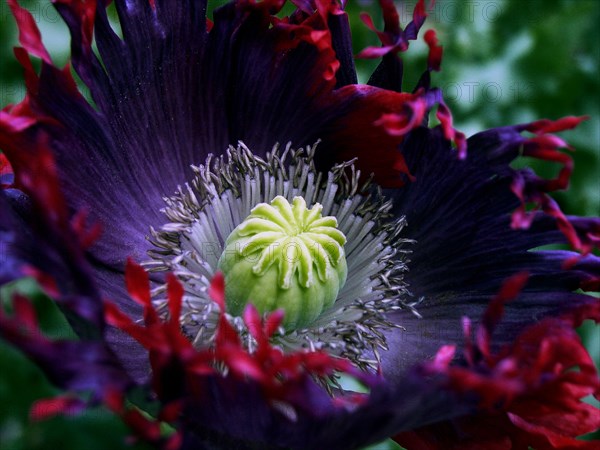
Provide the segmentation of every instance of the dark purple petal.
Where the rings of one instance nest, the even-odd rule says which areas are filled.
[[[531,277],[518,299],[508,305],[502,323],[496,333],[495,346],[511,342],[523,327],[546,316],[554,316],[594,301],[593,297],[572,293],[600,274],[600,258],[591,255],[584,258],[567,270],[565,264],[578,254],[566,251],[533,250],[544,245],[565,242],[565,237],[558,229],[554,219],[539,213],[528,230],[512,230],[510,215],[520,203],[510,188],[513,179],[510,173],[503,173],[490,156],[501,143],[497,141],[483,141],[477,136],[470,141],[468,158],[462,162],[437,130],[420,129],[404,143],[402,150],[415,181],[394,192],[396,214],[407,217],[406,237],[416,240],[410,256],[409,270],[405,277],[416,299],[424,298],[417,308],[423,319],[419,319],[407,313],[397,314],[395,320],[407,330],[393,333],[390,337],[392,351],[385,354],[384,367],[395,376],[406,366],[434,355],[437,348],[447,342],[461,343],[461,316],[479,318],[504,280],[518,272],[527,271]]]
[[[215,12],[215,23],[210,34],[206,34],[203,2],[191,2],[170,8],[159,2],[154,10],[145,2],[117,3],[124,39],[117,38],[109,25],[101,2],[96,9],[80,2],[60,1],[55,4],[71,29],[73,65],[90,90],[96,104],[93,108],[78,92],[68,69],[60,70],[44,60],[40,76],[36,75],[24,49],[16,52],[27,73],[28,99],[2,117],[31,148],[45,144],[43,130],[56,157],[58,171],[71,211],[88,210],[92,221],[103,225],[102,237],[89,248],[89,258],[96,268],[96,280],[108,298],[117,302],[132,317],[139,317],[139,309],[124,297],[120,277],[127,255],[143,261],[148,244],[145,238],[150,226],[160,227],[162,196],[173,192],[177,185],[189,179],[189,164],[202,162],[209,152],[221,153],[228,144],[243,138],[257,154],[267,151],[277,141],[308,145],[323,137],[323,154],[338,161],[360,155],[378,139],[377,156],[379,160],[368,158],[359,160],[368,173],[373,171],[394,181],[403,168],[396,146],[403,137],[390,135],[374,123],[385,110],[401,112],[405,94],[386,93],[378,89],[349,87],[335,92],[336,44],[339,54],[348,57],[347,17],[333,7],[291,24],[276,23],[261,7],[248,4],[230,4]],[[132,353],[118,352],[136,379],[142,379],[147,365],[142,362],[145,355],[130,339],[109,328],[107,338],[114,347],[126,346]],[[347,135],[348,124],[361,130],[360,141]],[[102,64],[90,47],[94,30]],[[16,150],[8,153],[14,165],[20,157],[14,140],[9,141]],[[326,19],[341,26],[330,36]],[[22,164],[15,164],[17,176],[26,174]],[[43,160],[32,156],[27,163]],[[55,192],[40,188],[38,176],[38,191]],[[101,302],[95,301],[96,315]],[[192,11],[191,21],[186,6]],[[22,44],[29,48],[30,40]]]
[[[274,406],[266,404],[260,391],[249,383],[242,383],[225,380],[213,380],[201,385],[203,393],[184,415],[187,433],[184,437],[184,449],[191,449],[202,444],[210,448],[293,448],[304,449],[325,448],[335,450],[357,449],[381,440],[394,433],[412,429],[419,424],[434,423],[463,415],[474,408],[468,402],[458,403],[455,396],[443,387],[443,377],[429,378],[416,371],[403,379],[403,384],[393,388],[383,385],[373,390],[369,402],[352,411],[341,408],[326,413],[315,410],[310,414],[295,410],[287,405]],[[304,389],[308,396],[317,393]],[[254,413],[247,414],[250,407]]]
[[[366,56],[386,55],[369,86],[356,86],[347,18],[336,2],[296,0],[297,10],[286,20],[275,17],[285,2],[277,0],[233,2],[215,11],[215,25],[206,27],[206,1],[116,0],[123,40],[110,28],[104,2],[54,1],[71,30],[73,65],[93,95],[93,106],[78,92],[68,68],[54,68],[32,18],[10,0],[22,33],[16,55],[25,70],[28,95],[22,105],[0,112],[0,143],[14,169],[15,186],[25,192],[27,203],[12,190],[0,194],[0,242],[8,257],[0,272],[0,283],[33,271],[41,281],[54,281],[52,293],[75,326],[82,319],[95,326],[87,341],[49,341],[37,332],[34,310],[26,300],[16,297],[14,318],[0,314],[1,333],[38,363],[60,387],[93,391],[97,399],[103,397],[143,439],[162,445],[159,424],[124,406],[123,393],[131,381],[122,364],[138,383],[150,380],[154,397],[162,402],[160,418],[184,428],[183,448],[357,448],[396,433],[454,420],[474,412],[480,400],[488,400],[487,388],[505,395],[511,386],[503,370],[527,359],[532,342],[516,337],[523,329],[539,338],[537,329],[525,327],[547,316],[561,316],[556,327],[568,325],[571,335],[561,331],[566,349],[572,342],[572,327],[597,310],[597,300],[573,290],[598,286],[600,259],[590,253],[600,240],[597,219],[566,218],[546,193],[566,186],[573,165],[569,157],[556,150],[565,143],[549,133],[577,125],[581,118],[537,122],[485,132],[472,138],[467,159],[462,135],[452,128],[452,119],[438,89],[430,89],[430,71],[439,69],[441,50],[432,31],[425,35],[430,51],[428,66],[413,95],[401,92],[402,64],[395,54],[416,38],[426,16],[424,0],[418,2],[412,21],[403,32],[392,1],[383,0],[385,30],[379,33],[383,47],[367,49]],[[276,143],[312,144],[321,138],[317,163],[321,169],[358,156],[357,167],[384,187],[407,186],[392,192],[396,214],[408,217],[407,237],[416,240],[406,277],[424,319],[400,312],[393,317],[404,329],[389,333],[390,352],[384,354],[383,371],[388,381],[375,380],[320,351],[282,354],[267,341],[272,331],[251,308],[244,317],[257,343],[257,351],[249,354],[224,315],[214,348],[198,352],[181,332],[179,320],[183,290],[172,275],[167,277],[170,319],[163,323],[151,302],[149,276],[130,262],[126,286],[121,279],[126,256],[146,259],[148,227],[160,227],[162,199],[191,177],[189,165],[203,162],[208,153],[220,154],[241,139],[261,156]],[[330,375],[335,369],[369,382],[371,396],[329,396],[312,378]],[[543,180],[530,171],[513,169],[510,164],[522,148],[524,154],[563,165],[556,180]],[[507,304],[504,293],[487,305],[508,276],[529,278],[517,298]],[[80,246],[91,244],[98,228],[86,226],[86,213],[104,225],[104,235],[87,252],[96,269],[94,280]],[[533,374],[535,383],[556,372],[555,353],[540,352],[545,372]],[[451,367],[449,363],[471,325],[465,314],[481,323],[474,343],[468,339]],[[583,254],[535,248],[567,240]],[[420,128],[435,105],[442,126],[432,131]],[[522,414],[512,421],[520,428],[533,428],[539,423]],[[28,55],[42,58],[41,75],[36,75]],[[212,287],[219,305],[224,305],[222,286]],[[524,207],[533,201],[541,211],[532,215]],[[514,354],[501,352],[517,338]],[[216,370],[215,362],[229,369],[226,376]],[[4,164],[0,159],[1,183],[6,184]],[[95,283],[112,302],[105,305]],[[589,361],[578,358],[589,376]],[[113,327],[104,328],[103,311]],[[453,151],[448,141],[455,141],[459,152]],[[68,198],[64,203],[58,179]],[[575,390],[564,398],[578,399]],[[94,38],[100,56],[91,49]]]
[[[348,16],[344,14],[332,14],[328,20],[328,25],[331,32],[332,44],[337,59],[340,63],[340,67],[336,75],[337,84],[336,88],[352,84],[357,84],[358,82],[354,61],[352,46],[350,26]]]
[[[383,92],[351,89],[336,91],[336,72],[340,66],[338,86],[354,81],[346,14],[332,5],[290,23],[277,22],[261,5],[229,4],[214,12],[215,22],[209,34],[206,29],[205,6],[203,1],[157,2],[154,9],[145,1],[116,3],[124,39],[118,38],[110,26],[101,1],[96,8],[76,1],[62,0],[55,4],[71,30],[73,65],[92,93],[94,108],[78,93],[68,69],[60,70],[44,60],[39,77],[35,74],[24,50],[17,53],[27,72],[28,101],[35,122],[48,133],[71,210],[88,209],[91,221],[101,223],[105,231],[90,250],[94,262],[121,271],[127,256],[144,259],[148,246],[145,238],[150,226],[159,227],[165,220],[160,213],[163,195],[171,195],[178,186],[191,178],[190,165],[201,163],[209,153],[222,154],[228,145],[243,139],[256,154],[265,153],[277,142],[304,145],[323,139],[321,151],[328,163],[359,156],[373,147],[373,139],[379,141],[376,167],[373,158],[359,158],[358,163],[366,173],[375,172],[377,177],[394,185],[404,167],[396,147],[403,137],[390,135],[374,123],[384,112],[403,112],[401,94],[382,100]],[[344,139],[344,128],[360,122],[361,139]],[[35,39],[21,40],[26,49],[32,51],[43,44]],[[99,49],[99,58],[91,49],[93,36]],[[15,121],[20,111],[12,112]]]
[[[2,285],[19,278],[23,276],[23,272],[22,267],[27,256],[18,245],[18,230],[24,228],[24,224],[19,219],[11,207],[6,194],[3,190],[0,190],[0,285]]]
[[[373,86],[398,92],[402,92],[403,68],[403,61],[396,55],[390,54],[384,56],[381,61],[369,79],[368,84]]]
[[[290,141],[296,144],[314,143],[318,138],[318,124],[326,118],[319,102],[329,95],[335,85],[334,74],[328,75],[331,65],[336,62],[326,25],[322,23],[323,35],[313,39],[311,34],[314,30],[307,25],[287,25],[281,24],[271,27],[270,18],[261,11],[239,5],[229,4],[214,12],[214,26],[209,36],[208,48],[211,71],[222,84],[217,88],[223,92],[222,109],[226,114],[220,123],[229,130],[225,145],[242,140],[252,149],[260,154],[270,150],[275,142],[284,143]],[[315,42],[290,37],[292,32],[306,36],[306,40],[320,39]],[[220,153],[224,148],[212,148],[213,152]],[[219,108],[218,102],[212,108]],[[302,80],[297,77],[302,72]]]

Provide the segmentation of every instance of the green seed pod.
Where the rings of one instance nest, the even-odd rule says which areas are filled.
[[[307,326],[335,302],[339,291],[346,281],[347,267],[343,245],[347,242],[344,234],[337,229],[337,219],[331,216],[321,217],[322,206],[317,203],[309,210],[303,197],[295,197],[291,205],[284,197],[278,196],[269,204],[261,203],[253,208],[250,215],[227,238],[226,247],[218,262],[218,268],[224,273],[226,290],[226,306],[230,314],[241,315],[246,305],[252,302],[261,313],[282,309],[286,311],[283,326],[288,331]]]

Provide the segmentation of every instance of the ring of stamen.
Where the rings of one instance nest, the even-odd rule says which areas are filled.
[[[226,239],[250,214],[255,205],[269,202],[279,195],[291,203],[297,195],[304,199],[308,208],[322,204],[322,216],[335,216],[339,230],[346,236],[347,280],[332,305],[322,311],[310,324],[288,331],[282,330],[272,338],[284,350],[323,349],[334,355],[346,358],[362,369],[377,368],[379,349],[387,350],[384,331],[397,325],[388,321],[387,314],[403,309],[418,315],[414,301],[403,278],[406,269],[405,255],[409,253],[411,241],[399,237],[405,224],[404,218],[393,219],[390,214],[391,202],[383,197],[378,189],[368,182],[363,184],[359,182],[360,174],[350,162],[337,165],[324,175],[315,169],[313,159],[317,145],[295,150],[288,144],[282,152],[277,144],[265,159],[256,156],[241,142],[237,147],[230,147],[226,154],[218,158],[210,156],[203,165],[193,167],[195,178],[180,188],[174,196],[165,198],[167,206],[163,211],[170,221],[159,230],[151,229],[150,239],[155,248],[149,252],[152,259],[144,264],[150,271],[173,271],[185,285],[184,307],[180,320],[184,330],[197,347],[211,346],[218,318],[217,307],[207,295],[207,289],[218,268],[218,262],[226,246]],[[228,314],[230,321],[239,332],[248,348],[252,350],[255,344],[240,316]],[[155,303],[167,314],[164,297],[165,286],[160,286],[153,291]]]

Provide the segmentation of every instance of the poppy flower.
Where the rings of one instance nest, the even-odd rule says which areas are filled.
[[[31,414],[36,420],[102,403],[120,415],[137,437],[161,448],[358,448],[391,436],[406,448],[594,448],[594,443],[576,439],[600,426],[598,410],[581,399],[600,393],[596,368],[573,330],[586,319],[600,320],[599,300],[583,292],[599,288],[600,259],[592,253],[600,240],[600,219],[565,216],[549,193],[566,188],[573,166],[568,144],[554,133],[577,126],[584,117],[545,120],[488,130],[467,138],[455,129],[440,90],[431,86],[430,72],[440,70],[442,49],[433,30],[423,33],[429,52],[426,69],[412,92],[403,92],[400,53],[417,37],[427,15],[425,1],[418,1],[411,22],[403,29],[392,1],[382,0],[385,28],[380,32],[366,15],[363,21],[378,33],[382,46],[366,48],[359,56],[382,59],[367,86],[357,83],[347,16],[338,1],[294,1],[290,16],[281,15],[285,0],[236,0],[214,11],[214,21],[207,20],[205,0],[115,0],[123,37],[112,30],[104,2],[55,0],[55,7],[71,30],[71,65],[92,95],[89,101],[79,92],[70,67],[55,67],[31,15],[14,0],[7,0],[19,25],[20,46],[14,53],[24,69],[27,94],[23,102],[0,111],[1,190],[0,241],[7,253],[0,272],[1,283],[32,275],[60,307],[79,340],[56,340],[42,334],[33,304],[23,296],[14,296],[11,313],[0,313],[1,335],[33,359],[66,395],[35,403]],[[560,164],[557,178],[547,179],[513,164],[521,155]],[[572,250],[548,250],[550,244],[569,244]],[[427,125],[434,110],[439,126]],[[348,378],[360,383],[361,389],[349,387]],[[41,70],[34,70],[33,58],[41,59]]]

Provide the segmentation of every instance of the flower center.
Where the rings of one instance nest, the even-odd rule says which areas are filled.
[[[249,351],[254,351],[256,344],[242,317],[245,305],[252,302],[262,313],[283,308],[285,323],[270,339],[285,352],[306,349],[320,349],[349,360],[362,370],[378,369],[379,350],[387,351],[386,330],[400,326],[389,320],[390,314],[401,310],[418,315],[415,307],[420,300],[412,297],[404,278],[411,241],[402,238],[405,218],[393,218],[390,212],[392,204],[374,184],[360,182],[360,174],[350,162],[338,164],[325,174],[316,170],[313,160],[317,145],[294,150],[290,143],[283,149],[277,145],[263,157],[254,154],[241,142],[219,157],[209,156],[204,164],[192,167],[196,176],[166,200],[164,211],[168,221],[160,230],[151,229],[150,241],[155,245],[145,266],[152,271],[172,271],[184,285],[185,292],[180,321],[182,329],[196,347],[205,348],[213,345],[220,316],[219,308],[208,294],[210,281],[219,270],[226,275],[226,316]],[[164,293],[167,286],[160,285],[153,292],[153,300],[164,316],[170,313]]]
[[[254,304],[261,313],[282,308],[285,312],[283,325],[286,330],[307,326],[320,316],[322,311],[332,306],[346,281],[347,266],[343,247],[347,238],[337,227],[337,219],[332,216],[322,217],[323,206],[317,202],[310,210],[303,197],[295,196],[291,205],[283,196],[277,196],[270,204],[260,203],[252,209],[251,213],[227,238],[225,247],[217,266],[225,274],[226,298],[228,313],[240,316],[248,302]]]

